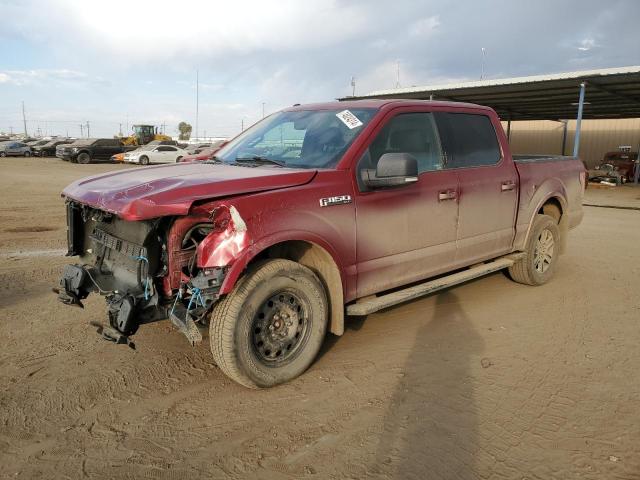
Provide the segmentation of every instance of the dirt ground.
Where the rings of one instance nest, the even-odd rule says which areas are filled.
[[[148,325],[136,334],[136,351],[102,341],[87,322],[105,319],[104,300],[90,296],[84,311],[61,305],[50,291],[64,262],[65,222],[60,190],[75,178],[128,166],[70,164],[54,159],[0,159],[0,478],[235,478],[562,479],[640,479],[640,211],[585,206],[585,222],[570,234],[568,253],[562,257],[557,276],[542,288],[513,284],[501,273],[358,320],[350,319],[344,337],[328,337],[320,357],[305,375],[286,385],[263,391],[250,391],[228,380],[212,363],[206,344],[193,349],[166,321]],[[623,187],[628,202],[640,207],[640,188]]]

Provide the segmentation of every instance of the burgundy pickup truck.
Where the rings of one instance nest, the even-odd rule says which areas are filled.
[[[160,166],[101,174],[72,183],[62,192],[67,204],[68,255],[80,257],[75,264],[65,266],[58,293],[61,302],[77,306],[94,291],[106,297],[109,325],[98,326],[102,335],[119,343],[128,342],[141,324],[168,318],[194,344],[202,340],[202,330],[207,326],[214,361],[229,377],[248,387],[269,387],[289,380],[303,373],[316,357],[327,331],[341,336],[346,315],[364,315],[505,268],[516,283],[542,285],[553,275],[569,229],[581,223],[585,173],[582,161],[572,157],[512,156],[497,114],[489,108],[470,104],[424,101],[384,101],[356,101],[296,106],[269,116],[225,145],[209,161]]]

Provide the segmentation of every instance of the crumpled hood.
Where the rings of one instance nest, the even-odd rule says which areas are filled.
[[[308,183],[316,175],[316,170],[280,168],[267,166],[251,167],[243,167],[219,164],[208,164],[199,162],[164,165],[111,172],[82,179],[71,184],[63,190],[62,195],[66,197],[91,206],[114,213],[126,220],[141,220],[172,215],[186,215],[194,201],[296,186]]]

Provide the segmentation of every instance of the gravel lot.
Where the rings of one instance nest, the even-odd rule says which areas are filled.
[[[52,158],[0,159],[0,478],[229,478],[570,479],[640,479],[640,210],[587,207],[584,223],[570,234],[568,253],[562,257],[557,276],[542,288],[517,285],[500,273],[358,320],[350,319],[344,337],[328,337],[320,358],[306,374],[289,384],[265,391],[250,391],[231,382],[213,365],[206,344],[193,349],[166,321],[146,326],[135,336],[137,351],[104,342],[87,323],[105,318],[104,301],[90,296],[84,311],[61,305],[50,291],[64,262],[65,220],[60,190],[74,179],[109,170],[135,167],[116,165],[75,165]],[[622,187],[617,191],[587,190],[588,203],[624,197],[625,205],[640,207],[640,188]]]

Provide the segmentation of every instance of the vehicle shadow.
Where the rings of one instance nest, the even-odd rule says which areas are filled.
[[[398,372],[399,380],[385,416],[376,455],[376,463],[370,466],[369,472],[381,478],[416,479],[469,479],[478,477],[474,464],[474,459],[479,449],[477,412],[474,402],[474,382],[471,371],[473,362],[480,364],[480,357],[484,343],[464,311],[455,293],[446,291],[437,295],[435,310],[419,328],[403,369]]]

